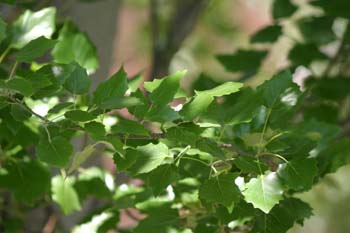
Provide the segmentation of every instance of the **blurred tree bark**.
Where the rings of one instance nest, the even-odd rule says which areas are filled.
[[[210,0],[179,0],[173,1],[172,12],[165,28],[163,31],[161,25],[165,19],[160,18],[161,4],[161,0],[150,0],[150,20],[152,31],[152,41],[153,45],[152,58],[152,66],[148,80],[152,80],[155,78],[160,78],[168,74],[168,68],[173,57],[180,48],[187,36],[192,32],[201,13],[209,4]]]

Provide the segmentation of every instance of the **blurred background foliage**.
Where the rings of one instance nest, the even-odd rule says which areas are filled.
[[[344,25],[348,22],[340,17],[330,22],[326,20],[311,23],[302,18],[318,17],[321,11],[310,6],[310,0],[296,0],[291,2],[299,7],[292,17],[281,21],[284,33],[281,37],[275,40],[273,44],[255,44],[250,37],[261,29],[273,23],[271,0],[223,0],[199,1],[195,3],[197,8],[203,2],[204,6],[196,12],[194,18],[186,19],[179,25],[172,26],[171,22],[174,18],[174,10],[178,5],[187,4],[192,1],[180,0],[122,0],[66,0],[46,1],[30,0],[21,1],[14,5],[1,4],[1,16],[9,21],[14,20],[19,13],[25,8],[36,10],[51,4],[58,7],[58,16],[62,17],[69,16],[80,28],[87,33],[96,46],[100,62],[100,66],[94,76],[97,83],[116,71],[123,64],[127,72],[131,76],[141,73],[148,79],[162,76],[164,72],[186,69],[189,71],[183,85],[189,93],[194,85],[212,87],[214,82],[221,82],[227,80],[245,80],[247,84],[253,86],[269,78],[278,70],[287,65],[289,59],[294,59],[289,52],[296,42],[311,42],[321,46],[323,52],[327,54],[334,54],[340,42],[330,43],[335,38],[339,38],[344,32]],[[289,232],[294,233],[350,233],[350,166],[338,170],[335,174],[327,175],[323,181],[310,191],[300,195],[302,199],[310,203],[316,215],[306,221],[304,227],[296,227]],[[261,50],[270,49],[260,68],[259,61],[252,60],[252,67],[260,69],[252,71],[247,68],[248,76],[241,72],[229,72],[217,59],[217,54],[231,54],[239,49],[244,50],[257,49]],[[317,62],[310,65],[311,69],[305,69],[309,65],[308,56],[313,50],[309,47],[301,47],[295,55],[304,58],[295,73],[296,83],[312,73],[320,74],[322,62]],[[175,42],[167,47],[170,34],[175,38],[180,37],[180,42]],[[152,16],[152,10],[157,16],[157,28],[155,32]],[[155,54],[155,47],[163,48],[159,55]],[[189,27],[187,32],[180,32],[183,26]],[[328,115],[332,118],[332,112],[321,112],[321,114]],[[274,38],[259,38],[255,40],[274,40]],[[319,29],[318,36],[314,37],[313,31]],[[152,8],[152,2],[157,4],[157,8]],[[272,33],[279,30],[279,27],[272,29]],[[111,166],[106,162],[105,167]],[[157,62],[157,69],[153,68]],[[252,58],[257,58],[255,53]],[[16,2],[9,0],[4,2]]]

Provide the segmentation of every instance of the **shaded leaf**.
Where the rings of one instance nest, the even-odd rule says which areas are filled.
[[[282,27],[279,25],[270,25],[260,30],[251,37],[251,43],[272,43],[277,41],[279,37],[282,33]]]
[[[48,39],[42,36],[32,41],[31,41],[27,44],[20,50],[16,53],[16,60],[20,62],[30,62],[37,58],[38,58],[44,55],[48,50],[53,48],[56,43],[56,41]]]
[[[51,165],[63,168],[66,167],[69,161],[73,148],[71,144],[70,144],[68,140],[61,136],[56,136],[50,140],[43,138],[40,141],[37,147],[37,151],[36,153],[38,157],[41,161],[45,162]]]
[[[286,186],[297,191],[308,190],[312,187],[314,179],[317,174],[317,168],[315,159],[294,159],[285,164],[281,165],[277,172],[279,177]]]
[[[210,179],[205,181],[201,186],[199,190],[199,198],[204,199],[211,202],[221,203],[228,208],[232,208],[234,202],[238,201],[240,193],[238,188],[235,183],[236,174],[229,173],[227,174],[222,174],[218,176],[210,178]]]
[[[90,121],[96,118],[96,116],[95,116],[90,113],[86,111],[80,110],[70,110],[72,111],[68,111],[63,115],[67,118],[73,121],[84,122]]]
[[[159,166],[148,174],[148,182],[153,191],[153,192],[155,196],[159,196],[166,188],[170,184],[178,179],[178,170],[176,166],[171,164],[165,164]]]

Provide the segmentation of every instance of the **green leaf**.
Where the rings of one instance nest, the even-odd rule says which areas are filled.
[[[242,172],[247,173],[252,173],[259,174],[263,173],[268,170],[268,167],[264,164],[260,162],[253,158],[245,156],[241,156],[233,160],[233,164],[239,168]]]
[[[208,153],[215,157],[222,159],[225,159],[225,155],[221,148],[218,145],[215,140],[214,140],[210,138],[202,138],[196,142],[196,147],[200,150]]]
[[[120,101],[124,96],[124,95],[128,89],[127,76],[127,75],[122,67],[121,69],[107,80],[99,84],[93,94],[93,102],[97,105],[103,108],[105,104],[111,102],[111,101],[116,102]]]
[[[258,93],[260,94],[263,99],[265,106],[269,107],[270,108],[277,102],[279,98],[286,89],[293,86],[294,85],[292,79],[292,75],[289,71],[285,71],[276,75],[271,79],[266,81],[257,88]]]
[[[65,74],[64,78],[65,82],[64,81],[64,86],[67,90],[76,95],[88,94],[90,88],[91,82],[85,69],[79,65],[75,63],[74,63],[72,64],[71,65],[70,72]]]
[[[226,174],[222,174],[216,177],[212,177],[204,182],[201,186],[199,190],[199,198],[212,202],[220,203],[228,208],[232,208],[233,203],[238,201],[240,193],[238,188],[235,184],[235,178],[238,176],[235,174],[230,173]]]
[[[320,16],[322,17],[312,17],[304,18],[298,21],[298,26],[300,31],[303,36],[304,40],[308,43],[314,43],[320,45],[326,44],[331,42],[335,40],[336,36],[332,29],[332,26],[334,22],[334,18],[325,16]]]
[[[15,120],[20,121],[24,121],[30,118],[32,115],[29,111],[20,105],[18,104],[12,104],[11,107],[11,114]]]
[[[20,50],[16,53],[16,60],[19,62],[30,62],[37,58],[41,57],[42,56],[49,50],[53,48],[56,43],[56,41],[48,39],[42,36],[38,38],[31,41],[27,44]]]
[[[231,94],[239,91],[239,90],[243,85],[242,83],[234,82],[227,82],[225,83],[220,85],[212,89],[204,91],[198,91],[194,97],[190,99],[190,101],[186,103],[180,113],[187,120],[192,120],[200,115],[205,112],[210,104],[214,99],[214,97],[220,97],[222,96]]]
[[[274,207],[268,215],[262,214],[257,217],[257,220],[253,229],[252,232],[257,233],[277,233],[286,232],[297,222],[302,224],[303,219],[311,216],[312,210],[309,205],[303,202],[298,199],[293,198],[289,198],[280,202],[280,204]]]
[[[350,2],[346,0],[334,0],[330,1],[324,0],[319,0],[315,1],[312,1],[311,3],[312,5],[320,7],[326,14],[335,17],[341,17],[349,19],[350,18],[350,14],[348,10],[350,7]]]
[[[178,92],[180,85],[180,81],[184,76],[186,73],[186,71],[179,71],[162,79],[161,82],[158,87],[157,87],[151,92],[150,96],[154,104],[160,105],[164,105],[170,102],[174,99],[175,94]]]
[[[67,64],[75,62],[90,72],[88,73],[95,71],[99,66],[95,47],[88,37],[86,33],[81,33],[71,21],[66,21],[63,27],[59,32],[58,41],[52,52],[54,59],[57,63]]]
[[[128,168],[128,172],[132,173],[134,175],[151,172],[153,170],[163,163],[165,159],[169,157],[169,152],[168,147],[164,144],[160,142],[158,144],[154,144],[150,143],[144,146],[139,146],[129,154],[132,154],[132,156],[135,156],[135,160],[133,164]]]
[[[164,202],[156,202],[155,204],[142,211],[142,212],[146,213],[148,217],[145,219],[139,222],[138,226],[134,229],[134,233],[143,233],[147,232],[158,233],[170,232],[169,229],[173,226],[179,225],[180,221],[178,211],[179,210],[171,208],[170,203]]]
[[[32,202],[50,191],[50,172],[48,168],[38,161],[25,159],[21,161],[7,161],[2,164],[2,172],[0,172],[0,187],[3,188],[4,187],[10,189],[16,198],[16,199],[21,201],[27,204]]]
[[[55,25],[56,9],[52,7],[48,7],[36,12],[34,12],[27,10],[14,22],[10,28],[10,34],[12,40],[11,47],[19,49],[21,48],[31,41],[40,37],[43,36],[50,39],[55,30]]]
[[[270,211],[282,198],[283,189],[277,176],[275,172],[272,172],[266,175],[261,175],[256,178],[252,178],[246,185],[246,189],[243,192],[245,199],[248,203],[252,203],[254,207],[259,209],[268,214]]]
[[[72,162],[68,170],[68,172],[69,174],[76,170],[78,168],[79,168],[81,164],[85,162],[88,158],[92,156],[95,150],[95,145],[87,145],[83,150],[74,154]]]
[[[332,173],[337,171],[340,167],[350,164],[350,141],[347,137],[343,139],[338,141],[334,143],[333,143],[323,150],[321,151],[317,157],[319,170],[322,176],[328,173]]]
[[[297,8],[293,3],[292,5],[291,0],[274,0],[272,8],[272,14],[274,19],[277,19],[289,17],[294,14],[294,13],[297,9]]]
[[[279,177],[286,186],[297,191],[301,191],[308,190],[312,187],[314,179],[317,174],[317,168],[315,159],[294,159],[285,164],[281,165],[277,172]]]
[[[165,164],[159,166],[148,174],[148,181],[149,185],[152,189],[155,196],[159,196],[166,188],[170,184],[178,179],[178,169],[175,165],[169,164]]]
[[[339,101],[345,98],[350,95],[350,79],[343,77],[339,76],[341,77],[334,77],[330,78],[326,77],[322,78],[323,79],[310,78],[307,80],[306,85],[310,89],[313,94],[326,100],[330,100]]]
[[[0,44],[6,37],[6,33],[7,25],[5,21],[0,17]]]
[[[34,89],[31,82],[23,78],[19,77],[15,77],[11,79],[6,83],[5,84],[4,88],[12,90],[21,94],[27,97],[31,96],[34,92]]]
[[[73,146],[70,144],[68,140],[61,136],[56,136],[50,140],[43,138],[40,141],[37,147],[37,155],[40,160],[49,164],[55,166],[63,168],[66,167],[69,161],[71,154],[73,150]]]
[[[81,122],[85,122],[90,121],[96,118],[95,116],[90,113],[86,111],[80,110],[70,110],[72,111],[68,111],[63,115],[68,119],[69,119],[73,121]]]
[[[73,211],[77,211],[81,209],[81,207],[77,193],[73,187],[73,179],[69,178],[64,179],[64,178],[60,176],[56,176],[52,178],[52,199],[57,203],[58,203],[64,214],[67,215],[73,212]]]
[[[105,126],[101,123],[94,121],[87,123],[84,126],[85,130],[90,134],[93,139],[97,141],[101,139],[104,135],[105,137],[106,131]]]
[[[290,51],[288,57],[288,59],[292,62],[294,66],[308,66],[314,61],[319,60],[323,60],[327,59],[327,56],[321,52],[315,44],[296,44]]]
[[[119,118],[117,124],[113,126],[112,125],[111,131],[112,133],[121,134],[126,134],[143,135],[148,136],[149,134],[149,133],[143,125],[138,122]]]
[[[276,42],[282,33],[282,26],[278,25],[270,25],[262,29],[256,33],[251,37],[251,43],[271,43]]]
[[[233,72],[246,72],[244,73],[254,74],[259,68],[264,58],[266,57],[267,53],[266,51],[243,50],[238,50],[232,55],[221,55],[217,56],[217,58],[222,65],[226,68],[226,70]]]
[[[128,149],[125,154],[124,154],[117,152],[113,155],[113,159],[118,171],[120,172],[125,171],[135,163],[137,156],[137,154],[134,150]]]

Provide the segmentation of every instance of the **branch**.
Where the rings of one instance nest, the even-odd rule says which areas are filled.
[[[166,134],[164,133],[153,133],[148,136],[146,135],[125,134],[124,134],[119,133],[117,134],[108,134],[107,137],[118,138],[123,140],[127,139],[138,140],[158,140],[164,138],[166,138]],[[241,149],[237,146],[233,144],[223,143],[218,143],[217,145],[221,148],[230,150],[237,153],[241,155],[248,155],[250,154]]]

